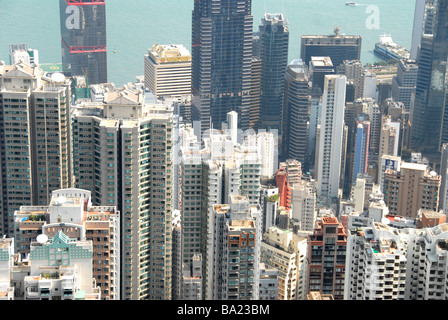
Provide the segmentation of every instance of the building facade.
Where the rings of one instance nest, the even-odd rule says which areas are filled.
[[[344,228],[337,218],[333,217],[322,217],[320,221],[316,222],[316,226],[312,235],[308,236],[308,245],[307,258],[308,262],[307,287],[307,293],[314,291],[318,291],[322,294],[332,294],[335,300],[342,300],[344,297],[344,280],[346,276],[346,256],[347,234]]]
[[[288,23],[283,14],[274,14],[266,13],[262,19],[259,28],[260,56],[262,66],[261,71],[261,103],[259,128],[267,130],[277,130],[280,136],[282,132],[282,114],[284,95],[285,75],[285,71],[288,64],[289,30]]]
[[[335,28],[335,31],[333,35],[303,35],[301,38],[301,51],[300,56],[304,63],[308,65],[312,56],[319,57],[326,56],[330,57],[335,67],[343,63],[344,60],[360,60],[362,38],[359,36],[344,35],[340,34],[339,28]]]
[[[0,224],[0,233],[13,235],[13,219],[14,211],[25,205],[45,205],[49,202],[52,190],[72,187],[72,160],[70,156],[71,141],[70,136],[70,81],[60,74],[56,74],[50,77],[37,66],[33,67],[24,63],[20,63],[12,66],[0,65],[0,133],[2,143],[1,162],[1,178],[0,187],[3,191],[0,200],[0,210],[2,217]]]
[[[447,118],[446,105],[446,81],[445,77],[446,71],[445,65],[448,55],[448,41],[446,35],[446,24],[448,20],[448,8],[446,2],[436,0],[426,10],[425,18],[417,60],[418,68],[418,72],[415,96],[415,103],[413,113],[411,135],[411,147],[429,156],[437,162],[440,158],[440,148],[443,143],[448,142]]]
[[[104,97],[103,102],[84,102],[76,106],[73,117],[74,156],[76,160],[74,164],[74,170],[77,187],[92,190],[92,204],[97,205],[115,205],[121,211],[122,231],[122,265],[121,293],[123,300],[171,299],[172,243],[171,223],[173,211],[173,107],[147,99],[142,91],[128,87],[108,91]]]
[[[179,97],[191,95],[191,54],[183,45],[154,45],[144,57],[144,81],[145,87],[151,90],[157,98],[166,97]]]
[[[108,300],[120,300],[120,228],[119,213],[114,206],[93,206],[91,202],[91,191],[79,189],[61,189],[53,191],[51,200],[47,206],[23,206],[14,213],[15,225],[16,252],[20,252],[23,259],[32,252],[32,243],[42,235],[47,238],[52,238],[59,232],[63,232],[64,236],[81,241],[92,241],[92,268],[91,273],[101,292],[101,299]]]
[[[311,98],[309,94],[309,80],[307,68],[301,60],[293,60],[288,66],[285,73],[284,105],[283,106],[283,119],[282,142],[283,158],[288,159],[295,159],[305,165],[308,161],[308,145],[310,118],[310,110]]]
[[[317,178],[318,184],[317,193],[319,197],[333,198],[339,196],[339,190],[341,171],[341,165],[343,148],[344,126],[345,97],[346,87],[346,76],[332,75],[325,78],[325,86],[323,98],[322,111],[321,127],[320,131],[317,167]]]
[[[278,300],[305,300],[306,294],[306,254],[307,250],[306,243],[306,238],[301,237],[289,230],[285,230],[273,225],[264,235],[261,245],[261,262],[268,267],[278,269]]]
[[[231,111],[237,111],[239,115],[239,127],[243,130],[248,130],[250,121],[250,96],[252,85],[250,80],[252,65],[252,40],[253,18],[251,12],[251,0],[201,0],[195,2],[192,17],[193,24],[192,29],[192,92],[193,96],[192,105],[193,119],[201,121],[202,131],[210,129],[212,123],[214,128],[220,129],[222,124],[226,119],[226,114]],[[227,75],[231,73],[231,78]]]
[[[402,162],[399,171],[394,171],[389,169],[385,171],[384,182],[384,200],[388,206],[391,214],[407,217],[416,217],[420,209],[437,211],[439,204],[439,193],[441,177],[432,171],[428,171],[427,165]]]
[[[62,60],[63,70],[67,76],[85,76],[89,84],[107,83],[107,53],[106,0],[60,0],[60,15],[61,37]]]

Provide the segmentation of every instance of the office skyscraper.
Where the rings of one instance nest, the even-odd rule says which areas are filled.
[[[344,60],[360,60],[362,38],[359,36],[346,35],[340,34],[340,29],[336,27],[333,35],[303,35],[301,39],[301,58],[308,66],[312,56],[316,57],[329,56],[336,67],[342,64]]]
[[[194,2],[194,8],[192,16],[192,89],[193,98],[192,105],[193,119],[201,121],[202,131],[209,129],[211,124],[217,129],[221,129],[221,123],[225,122],[227,113],[231,111],[237,111],[239,115],[239,128],[245,130],[249,128],[250,114],[250,104],[252,57],[252,38],[253,18],[251,14],[251,0],[199,0]]]
[[[309,81],[307,67],[301,60],[293,60],[287,68],[285,76],[284,103],[283,110],[284,114],[283,119],[282,144],[283,150],[283,155],[285,159],[295,159],[299,161],[304,165],[307,162],[310,113]]]
[[[260,129],[271,130],[271,129],[278,130],[280,136],[282,131],[282,118],[284,82],[285,72],[288,62],[289,29],[287,21],[282,14],[272,14],[266,13],[261,21],[259,36],[260,48],[260,56],[262,65],[261,82],[261,108]]]
[[[259,126],[260,117],[261,97],[261,67],[262,63],[260,58],[255,55],[252,59],[251,85],[251,89],[250,96],[251,94],[250,111],[250,118],[249,127],[257,130]]]
[[[447,194],[448,194],[447,190],[448,184],[448,144],[444,144],[442,145],[441,154],[441,161],[440,168],[439,172],[441,176],[441,180],[439,196],[439,210],[444,210],[442,211],[447,212],[448,206],[448,198]]]
[[[106,0],[60,0],[60,14],[61,36],[62,59],[63,69],[64,73],[69,76],[85,76],[90,84],[107,83],[107,60],[106,17]]]
[[[424,22],[423,31],[417,63],[419,68],[416,87],[415,102],[413,113],[411,135],[411,147],[427,155],[431,161],[440,161],[440,156],[439,151],[441,144],[448,141],[448,112],[445,112],[447,102],[446,97],[447,74],[446,63],[448,56],[448,29],[445,27],[448,22],[448,2],[440,0],[435,0],[433,4],[434,13],[427,7],[426,21]]]
[[[158,97],[179,97],[191,95],[191,54],[183,45],[154,45],[144,57],[144,71],[145,69],[144,82],[145,86],[153,92]]]
[[[425,5],[427,0],[415,0],[415,6],[414,19],[412,36],[412,40],[410,54],[410,58],[414,60],[417,58],[419,46],[420,44],[422,34],[424,17],[425,11]]]

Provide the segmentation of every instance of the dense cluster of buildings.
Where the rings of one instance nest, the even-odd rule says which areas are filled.
[[[448,202],[448,133],[445,109],[447,104],[446,67],[447,43],[444,36],[448,15],[445,0],[417,0],[416,12],[413,48],[411,58],[393,62],[394,73],[383,74],[380,69],[360,63],[361,36],[342,35],[337,27],[332,35],[303,35],[300,56],[288,62],[289,27],[284,13],[266,13],[254,32],[250,1],[195,0],[193,13],[191,52],[182,44],[154,44],[144,56],[143,76],[119,88],[107,81],[105,1],[60,1],[63,73],[45,71],[40,67],[38,52],[23,45],[10,45],[11,61],[0,65],[0,300],[406,300],[447,299],[448,226],[445,213]]]

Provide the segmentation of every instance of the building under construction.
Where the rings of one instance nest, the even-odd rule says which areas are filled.
[[[61,34],[62,60],[64,73],[69,76],[85,76],[89,84],[107,83],[107,58],[106,35],[106,9],[105,0],[60,0]]]

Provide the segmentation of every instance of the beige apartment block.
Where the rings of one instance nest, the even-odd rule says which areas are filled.
[[[0,138],[2,142],[2,157],[0,168],[3,177],[0,182],[0,187],[3,191],[0,197],[0,234],[13,234],[13,219],[14,211],[25,205],[46,205],[49,201],[53,190],[72,187],[72,166],[70,154],[71,143],[70,136],[70,80],[61,74],[57,73],[49,75],[37,66],[33,67],[22,62],[12,65],[0,64]]]
[[[384,199],[389,208],[389,214],[416,218],[420,209],[437,211],[439,200],[439,191],[441,180],[440,176],[433,172],[428,170],[427,166],[422,164],[409,163],[403,162],[398,172],[387,168],[385,175]]]
[[[77,187],[92,190],[92,203],[101,206],[115,205],[121,213],[122,233],[121,290],[123,300],[171,300],[172,272],[172,245],[173,181],[173,109],[170,105],[148,102],[144,92],[137,88],[127,85],[121,88],[110,88],[105,91],[103,101],[83,101],[76,105],[73,112],[74,170]]]
[[[289,230],[285,230],[273,225],[263,236],[263,240],[261,244],[261,262],[267,266],[278,270],[278,281],[277,285],[278,289],[277,295],[278,300],[305,300],[306,296],[306,265],[307,239],[296,234]]]

